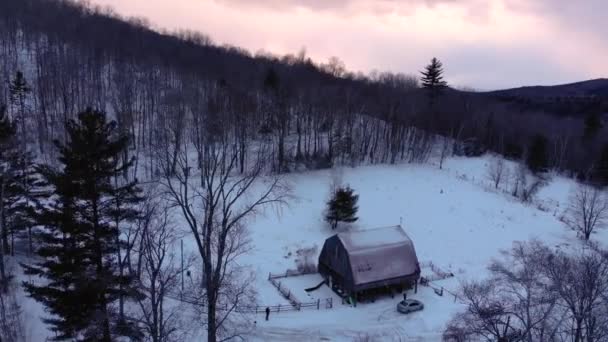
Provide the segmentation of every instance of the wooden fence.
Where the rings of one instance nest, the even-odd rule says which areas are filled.
[[[290,310],[286,310],[286,306],[281,305],[269,307],[273,313],[276,308],[276,312],[287,311],[300,311],[307,308],[315,308],[320,311],[323,303],[325,309],[333,308],[333,298],[327,298],[323,300],[319,299],[317,301],[307,302],[302,302],[298,300],[288,287],[284,286],[279,279],[296,276],[317,273],[306,271],[303,272],[294,270],[288,270],[284,273],[276,274],[269,273],[268,280],[290,304]]]
[[[305,309],[316,309],[316,310],[333,308],[333,298],[327,298],[325,299],[318,299],[315,301],[299,303],[295,306],[291,304],[266,306],[261,305],[246,307],[238,307],[235,311],[239,312],[254,313],[265,313],[267,307],[272,313],[290,312],[297,311],[301,311]]]
[[[273,273],[269,273],[268,280],[275,279],[285,278],[290,277],[303,275],[314,274],[318,272],[314,270],[307,271],[289,270],[285,271],[287,272],[274,274]]]
[[[421,283],[425,282],[430,282],[447,279],[455,276],[452,272],[442,270],[432,262],[430,261],[426,261],[428,262],[422,262],[420,263],[420,267],[425,268],[429,268],[432,272],[433,273],[427,276],[421,277]]]

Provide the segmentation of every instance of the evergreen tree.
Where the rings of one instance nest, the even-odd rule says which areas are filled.
[[[443,91],[447,84],[443,79],[443,64],[435,57],[431,59],[431,63],[425,67],[425,70],[421,72],[422,75],[421,80],[422,86],[427,90],[429,98],[431,105],[433,105],[435,98],[439,96]]]
[[[11,247],[10,248],[11,254],[14,254],[14,242],[17,234],[27,233],[29,252],[33,252],[33,243],[32,228],[35,224],[33,217],[37,200],[38,200],[31,191],[37,186],[38,180],[32,157],[29,153],[21,153],[19,150],[10,166],[7,176],[8,181],[3,198],[4,203],[0,203],[4,207],[5,221],[10,228],[8,231],[10,238]]]
[[[31,217],[28,190],[35,180],[33,176],[33,168],[29,156],[21,151],[18,146],[15,124],[8,117],[4,106],[0,106],[0,284],[7,284],[7,278],[4,266],[4,260],[6,256],[14,254],[14,238],[16,232],[28,226]]]
[[[590,139],[594,138],[603,126],[601,118],[600,112],[594,112],[586,116],[584,123],[585,123],[584,134],[584,139]]]
[[[22,145],[24,148],[27,141],[26,117],[27,109],[27,97],[31,90],[22,72],[18,71],[15,77],[11,82],[9,86],[10,95],[11,103],[13,106],[14,110],[17,114],[18,120],[20,126],[21,133],[20,131]]]
[[[267,72],[264,79],[264,88],[275,93],[278,92],[280,84],[280,80],[278,75],[275,70],[271,68]]]
[[[49,166],[40,167],[40,173],[51,190],[47,197],[48,204],[40,208],[41,213],[37,217],[37,223],[45,228],[40,235],[41,246],[38,252],[43,260],[35,265],[24,265],[27,274],[41,276],[47,280],[47,284],[39,285],[25,282],[24,286],[27,293],[36,300],[44,304],[53,317],[44,320],[56,334],[55,340],[71,339],[82,340],[111,341],[117,336],[134,335],[133,331],[123,330],[129,326],[119,315],[115,315],[116,303],[120,298],[128,298],[136,295],[132,278],[120,272],[117,265],[121,244],[119,223],[134,218],[138,213],[133,209],[139,200],[139,190],[134,181],[122,185],[117,182],[122,172],[132,167],[133,159],[123,164],[121,156],[128,143],[126,136],[118,136],[115,122],[107,122],[104,113],[88,110],[78,115],[78,121],[70,120],[66,125],[69,143],[55,142],[59,150],[61,169],[56,170]]]
[[[526,163],[532,172],[537,173],[546,171],[549,165],[548,158],[548,143],[547,138],[542,135],[535,135],[531,141],[526,160]]]
[[[592,181],[601,186],[605,186],[608,185],[608,144],[605,144],[601,150],[599,157],[596,162],[593,169],[591,174],[592,178]]]
[[[337,228],[339,222],[354,222],[358,220],[356,214],[358,210],[357,204],[359,196],[355,194],[353,189],[348,186],[337,188],[333,194],[331,199],[327,202],[327,210],[325,220],[331,225],[332,229]]]
[[[5,205],[7,196],[5,194],[10,182],[8,175],[11,168],[11,162],[14,158],[15,150],[14,146],[15,128],[13,124],[6,115],[6,111],[4,106],[0,106],[0,241],[0,292],[4,291],[8,282],[5,266],[5,257],[8,253],[9,249],[8,236],[8,227],[6,219]]]

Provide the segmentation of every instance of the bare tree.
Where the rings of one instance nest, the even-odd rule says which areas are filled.
[[[449,137],[442,137],[441,142],[440,157],[440,161],[439,168],[442,169],[443,163],[446,157],[451,154],[451,153],[453,149],[453,140]]]
[[[575,230],[580,233],[585,240],[588,240],[595,229],[605,226],[608,215],[608,200],[601,190],[591,186],[580,184],[571,192],[569,207],[567,210],[568,224]]]
[[[513,186],[512,195],[520,199],[523,203],[531,203],[538,192],[546,183],[544,179],[530,172],[524,163],[520,162],[516,167]]]
[[[505,341],[605,341],[608,337],[608,263],[607,252],[595,246],[577,251],[556,251],[537,241],[526,243],[516,243],[509,252],[505,252],[503,260],[493,262],[489,269],[491,274],[487,280],[464,284],[462,297],[468,309],[454,318],[450,323],[444,334],[444,339],[451,341],[473,341],[482,340]]]
[[[550,279],[543,274],[544,261],[550,253],[547,247],[536,241],[528,243],[516,243],[511,250],[503,252],[504,259],[495,261],[489,266],[490,275],[489,279],[479,282],[471,282],[463,285],[462,296],[468,309],[454,318],[450,323],[444,335],[446,340],[457,341],[469,341],[481,339],[503,341],[550,341],[555,335],[557,325],[548,324],[550,317],[554,314],[558,299],[557,293],[547,290],[550,286]]]
[[[487,170],[487,177],[493,184],[496,190],[500,184],[503,179],[507,178],[508,174],[508,170],[505,166],[504,159],[500,157],[496,157],[491,160]]]
[[[476,340],[499,341],[508,341],[510,336],[517,334],[517,329],[512,325],[511,318],[512,317],[507,304],[501,296],[497,282],[493,281],[488,281],[484,282],[473,282],[465,283],[462,288],[462,297],[467,305],[465,312],[458,314],[448,325],[444,334],[444,340],[451,341],[471,341]]]
[[[543,273],[544,261],[550,253],[547,247],[537,241],[527,243],[515,243],[512,249],[507,252],[503,252],[504,260],[494,261],[489,268],[493,279],[497,282],[499,290],[504,297],[504,301],[510,305],[510,309],[513,319],[513,325],[519,329],[518,334],[521,341],[542,341],[554,339],[556,326],[548,323],[548,318],[555,313],[558,297],[555,292],[546,290],[550,287],[550,281]]]
[[[204,300],[208,341],[213,342],[239,335],[239,331],[226,331],[231,315],[237,308],[240,302],[247,297],[248,279],[240,278],[237,259],[248,252],[250,247],[246,222],[266,206],[285,203],[289,190],[279,177],[263,177],[268,165],[266,146],[257,146],[257,159],[251,160],[244,173],[238,174],[238,154],[235,148],[225,141],[208,141],[201,152],[200,179],[202,183],[201,189],[192,185],[193,181],[187,150],[184,148],[178,155],[174,177],[171,176],[171,163],[164,162],[164,178],[162,182],[171,200],[180,210],[192,233],[198,253],[202,261],[201,283],[204,294]]]
[[[177,262],[174,252],[177,248],[178,230],[171,221],[169,210],[166,206],[161,206],[160,201],[156,199],[150,199],[146,202],[138,225],[141,229],[141,235],[138,243],[137,250],[141,264],[139,276],[140,289],[144,295],[138,300],[141,316],[140,320],[145,329],[148,340],[155,342],[176,341],[181,340],[183,317],[183,304],[179,301],[175,300],[183,270]]]
[[[559,295],[560,305],[564,308],[567,321],[561,325],[569,328],[561,330],[561,334],[569,340],[574,342],[591,341],[605,341],[608,336],[608,320],[607,316],[608,296],[608,260],[594,250],[588,250],[573,256],[563,253],[555,253],[551,258],[547,259],[546,272],[552,283],[552,289]]]

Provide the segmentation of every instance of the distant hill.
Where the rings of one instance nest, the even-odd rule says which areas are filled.
[[[603,78],[567,84],[551,86],[531,86],[486,92],[481,94],[504,103],[507,103],[519,111],[539,111],[562,116],[583,116],[595,113],[608,113],[608,79]]]
[[[500,96],[523,97],[531,98],[566,97],[603,97],[608,96],[608,79],[602,78],[601,79],[597,79],[573,83],[553,86],[528,86],[503,90],[488,92],[488,94]]]

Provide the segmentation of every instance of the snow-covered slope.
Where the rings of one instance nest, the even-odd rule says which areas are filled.
[[[263,306],[287,304],[267,279],[269,272],[282,273],[295,267],[296,250],[316,246],[319,253],[325,239],[335,233],[323,221],[323,212],[328,195],[330,183],[336,178],[349,185],[359,194],[359,220],[352,226],[338,229],[369,229],[401,223],[414,243],[420,261],[424,264],[431,262],[440,268],[454,273],[455,277],[434,284],[449,291],[442,298],[428,287],[419,287],[418,293],[409,295],[424,302],[424,311],[405,316],[397,313],[395,309],[398,298],[384,297],[373,303],[361,303],[355,308],[335,300],[333,308],[328,310],[312,309],[286,313],[272,313],[270,321],[266,322],[261,314],[257,319],[256,327],[246,340],[267,341],[316,341],[320,340],[347,341],[368,335],[385,341],[398,340],[440,340],[445,323],[463,306],[449,293],[456,292],[461,280],[484,277],[489,260],[499,256],[500,250],[510,248],[513,242],[538,238],[552,245],[577,244],[575,233],[567,229],[560,220],[573,181],[555,176],[540,193],[535,203],[524,205],[506,193],[511,184],[504,184],[500,190],[494,190],[485,176],[489,157],[477,158],[455,158],[446,160],[443,171],[434,165],[416,165],[372,166],[291,174],[286,176],[293,187],[295,197],[289,206],[277,211],[269,209],[249,224],[254,249],[244,260],[251,264],[257,276],[258,303]],[[306,294],[303,289],[318,284],[320,277],[313,275],[284,281],[302,301],[314,300],[330,293]],[[29,321],[41,312],[28,302],[24,309]],[[600,232],[594,239],[606,238],[606,232]]]
[[[558,220],[566,205],[572,181],[554,176],[533,204],[524,204],[507,194],[511,182],[503,184],[499,190],[494,190],[485,176],[490,157],[479,158],[455,158],[447,161],[442,171],[431,165],[373,166],[342,170],[340,178],[359,194],[359,221],[349,229],[368,229],[401,223],[413,241],[422,264],[430,262],[442,269],[452,271],[456,277],[435,284],[455,293],[461,280],[483,277],[492,258],[499,256],[500,250],[510,248],[514,242],[537,238],[552,245],[578,243],[574,233]],[[410,295],[425,302],[425,310],[407,317],[396,313],[395,306],[398,299],[385,298],[369,304],[360,304],[356,309],[339,303],[332,310],[306,311],[274,315],[269,322],[259,320],[254,336],[261,340],[284,340],[290,336],[298,340],[349,340],[367,335],[385,340],[440,340],[443,328],[452,315],[463,307],[450,294],[439,297],[430,288],[420,287],[418,294]],[[323,222],[322,215],[329,188],[336,171],[330,170],[291,175],[296,200],[278,215],[268,212],[251,225],[253,241],[256,247],[251,258],[257,269],[261,305],[276,305],[272,298],[264,295],[274,290],[266,279],[268,272],[279,273],[294,267],[295,251],[299,248],[317,245],[319,252],[325,239],[334,233]],[[298,287],[313,287],[317,283],[312,279]]]

